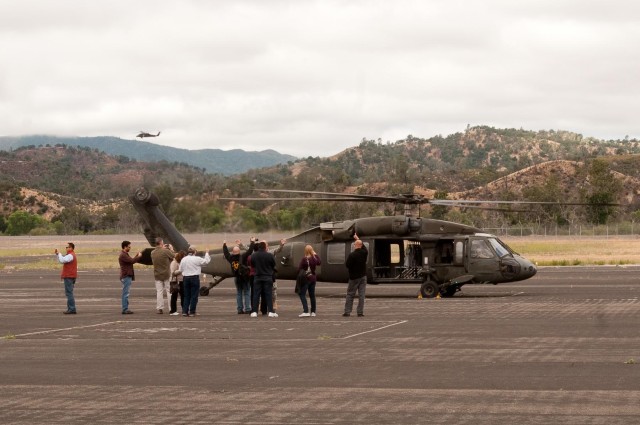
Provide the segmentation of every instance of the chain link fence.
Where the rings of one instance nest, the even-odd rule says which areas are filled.
[[[569,226],[551,225],[539,226],[525,225],[505,226],[506,227],[481,228],[485,232],[490,233],[500,237],[524,237],[531,236],[554,237],[634,237],[640,235],[640,223],[629,222],[605,225],[573,225]]]

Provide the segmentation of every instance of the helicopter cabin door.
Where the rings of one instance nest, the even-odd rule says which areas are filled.
[[[438,240],[433,249],[432,263],[428,265],[435,273],[437,280],[443,282],[448,280],[452,277],[466,274],[465,253],[466,240],[463,238],[453,239],[455,238],[443,238]]]
[[[499,259],[486,239],[482,237],[473,237],[469,239],[468,273],[474,275],[476,281],[489,281],[494,279],[497,274],[500,275],[500,263]]]
[[[373,242],[373,249],[369,253],[372,262],[372,266],[368,280],[371,284],[382,283],[402,283],[408,281],[421,281],[419,273],[421,269],[422,249],[419,242],[402,239],[375,239]]]

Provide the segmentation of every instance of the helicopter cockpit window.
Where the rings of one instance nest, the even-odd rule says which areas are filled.
[[[471,252],[470,257],[473,258],[487,259],[495,257],[494,255],[484,239],[476,239],[471,241]]]
[[[509,254],[509,249],[504,246],[500,243],[500,241],[494,238],[489,238],[488,240],[492,246],[499,257],[501,258]]]

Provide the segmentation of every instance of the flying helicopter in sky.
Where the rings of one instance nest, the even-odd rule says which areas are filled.
[[[317,269],[318,282],[348,282],[345,260],[354,247],[354,234],[358,235],[369,251],[367,276],[368,284],[418,284],[422,297],[452,296],[466,284],[496,284],[526,280],[537,274],[537,268],[531,261],[518,254],[496,236],[464,224],[415,216],[409,212],[412,207],[426,204],[472,208],[497,209],[480,204],[557,204],[553,202],[445,200],[425,198],[414,194],[393,196],[355,195],[338,193],[264,189],[260,191],[305,195],[301,198],[234,198],[235,201],[252,201],[297,200],[343,202],[389,202],[405,207],[404,214],[392,216],[359,218],[350,220],[322,223],[287,239],[284,245],[279,246],[279,241],[269,243],[270,247],[276,246],[277,274],[279,279],[296,279],[298,263],[304,255],[304,247],[309,243],[324,261]],[[170,242],[176,250],[186,250],[190,244],[161,211],[158,197],[144,188],[139,188],[129,198],[144,223],[144,233],[151,246],[158,235]],[[223,280],[232,276],[228,262],[223,258],[222,249],[210,250],[212,262],[201,271],[214,277],[208,287],[201,287],[201,295],[208,295],[209,291]],[[151,264],[149,248],[143,255],[142,264]]]
[[[141,131],[140,131],[138,135],[136,137],[140,138],[151,137],[157,137],[161,134],[160,130],[157,134],[152,134],[147,132]]]

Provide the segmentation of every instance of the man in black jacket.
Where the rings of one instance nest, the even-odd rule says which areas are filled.
[[[342,316],[346,317],[350,316],[356,291],[358,292],[359,299],[357,307],[357,315],[360,317],[364,316],[364,312],[365,294],[367,281],[366,272],[367,260],[368,252],[362,241],[358,238],[357,234],[354,234],[354,249],[347,258],[346,263],[349,273],[349,278],[344,312]]]
[[[267,305],[268,317],[275,318],[279,316],[274,312],[272,299],[273,283],[276,262],[274,255],[266,250],[266,243],[262,241],[257,244],[257,251],[251,255],[251,264],[255,271],[254,280],[254,291],[252,303],[252,310],[251,317],[257,317],[258,301],[262,294]]]

